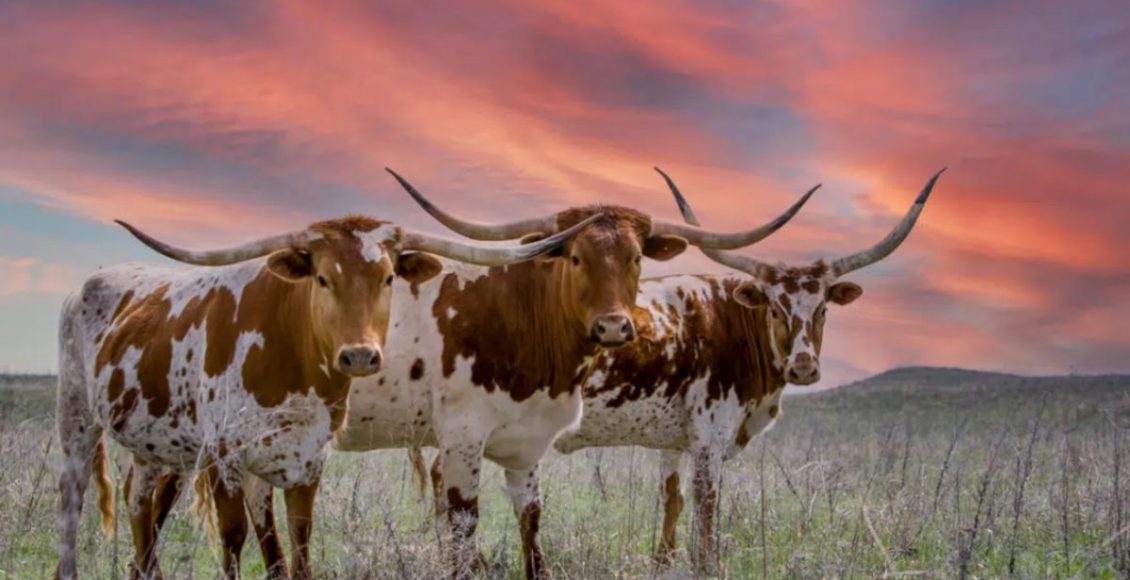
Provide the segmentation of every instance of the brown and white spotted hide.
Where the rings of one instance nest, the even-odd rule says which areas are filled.
[[[746,447],[752,438],[768,430],[779,416],[785,384],[808,384],[817,378],[826,300],[847,304],[862,292],[853,284],[830,281],[822,264],[807,268],[783,268],[755,285],[748,277],[678,276],[644,280],[635,314],[640,337],[635,345],[597,355],[584,391],[585,413],[578,429],[561,435],[554,447],[564,453],[591,447],[635,445],[662,450],[660,491],[665,512],[657,559],[668,564],[675,550],[675,530],[683,504],[681,465],[684,453],[692,456],[692,486],[695,496],[697,548],[693,558],[700,571],[714,571],[716,545],[712,533],[722,463]]]
[[[744,282],[734,277],[676,276],[644,280],[635,315],[641,333],[637,345],[599,354],[593,361],[593,371],[585,385],[585,414],[578,429],[564,434],[554,445],[564,453],[587,447],[638,445],[652,448],[684,450],[714,448],[727,456],[746,445],[753,436],[771,424],[785,381],[782,367],[769,343],[773,340],[770,317],[765,308],[749,309],[734,296]]]
[[[58,421],[65,459],[61,485],[63,513],[60,575],[74,576],[73,533],[94,447],[104,431],[136,457],[135,467],[154,477],[163,469],[175,473],[208,468],[228,490],[239,490],[243,473],[252,473],[279,487],[307,486],[317,481],[330,437],[343,426],[351,377],[374,373],[381,364],[390,311],[392,278],[398,273],[418,283],[438,271],[434,257],[398,252],[399,227],[360,217],[313,224],[309,229],[320,235],[305,248],[280,250],[263,258],[217,267],[129,265],[101,270],[86,281],[80,292],[67,300],[61,316]],[[139,475],[133,487],[141,489],[151,484]]]
[[[562,211],[557,217],[559,232],[597,213],[602,215],[558,250],[533,262],[490,268],[444,261],[444,274],[429,284],[415,284],[395,293],[390,333],[395,337],[386,351],[386,367],[376,375],[353,382],[347,424],[335,440],[335,448],[348,451],[427,446],[439,446],[437,496],[445,538],[452,539],[452,567],[456,575],[467,573],[475,556],[473,536],[478,517],[478,484],[483,456],[507,469],[512,490],[525,490],[515,497],[515,509],[525,530],[536,529],[539,511],[528,498],[537,498],[536,485],[525,478],[561,432],[580,421],[582,403],[579,385],[590,359],[604,347],[618,346],[635,340],[636,331],[632,316],[643,257],[666,261],[684,250],[687,242],[674,236],[650,236],[650,217],[634,210],[611,206],[595,206]],[[525,555],[532,575],[542,574],[541,555],[531,543]],[[525,242],[541,236],[533,231]]]

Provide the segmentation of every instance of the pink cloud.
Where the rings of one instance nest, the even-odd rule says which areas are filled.
[[[81,278],[81,272],[70,264],[47,262],[28,257],[0,256],[0,300],[22,294],[46,294],[61,295],[73,290]]]
[[[1044,12],[1064,9],[1039,1],[1025,15],[1001,6],[791,2],[748,8],[663,0],[645,5],[547,0],[531,4],[502,1],[444,15],[413,5],[283,2],[225,19],[193,6],[23,8],[0,13],[24,21],[0,41],[0,183],[34,192],[35,202],[103,222],[123,216],[183,242],[213,243],[300,225],[325,212],[367,211],[436,230],[395,188],[382,169],[392,166],[442,203],[478,219],[505,219],[585,203],[617,201],[672,220],[678,214],[651,166],[660,164],[680,182],[708,226],[731,230],[770,218],[818,180],[827,186],[789,228],[752,251],[771,258],[808,259],[850,252],[882,238],[933,170],[950,165],[912,238],[889,262],[856,276],[868,289],[866,300],[833,319],[834,356],[868,371],[906,362],[1020,367],[1033,358],[1065,363],[1080,354],[1068,342],[1086,345],[1104,361],[1107,345],[1122,344],[1110,321],[1125,309],[1111,290],[1125,284],[1130,200],[1124,194],[1130,144],[1110,128],[1128,127],[1124,110],[1103,91],[1130,95],[1123,67],[1088,85],[1094,105],[1076,109],[1057,104],[1052,78],[1073,84],[1078,62],[1129,46],[1116,33],[1077,48]],[[7,264],[8,289],[42,287],[40,266]],[[697,255],[648,270],[666,272],[710,268]],[[1076,18],[1102,23],[1102,8],[1086,4]],[[745,118],[764,114],[771,132]],[[1034,337],[1021,349],[1010,335]]]

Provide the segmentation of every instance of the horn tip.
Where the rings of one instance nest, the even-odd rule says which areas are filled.
[[[135,235],[139,234],[140,232],[136,227],[122,219],[114,219],[113,222],[118,225],[122,227],[131,233]]]
[[[943,167],[931,177],[916,200],[915,204],[924,204],[929,197],[937,181],[940,177],[949,167]]]

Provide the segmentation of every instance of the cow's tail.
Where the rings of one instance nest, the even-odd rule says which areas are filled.
[[[100,517],[101,528],[106,537],[113,537],[116,532],[116,515],[114,485],[111,475],[105,439],[105,435],[101,435],[95,447],[92,462],[92,469],[91,473],[96,491]]]
[[[421,447],[411,447],[408,451],[409,460],[412,466],[414,479],[417,486],[419,497],[421,501],[426,501],[428,496],[427,491],[429,484],[429,477],[423,453]]]
[[[214,484],[208,470],[196,472],[193,483],[194,492],[194,499],[190,510],[194,521],[198,528],[203,527],[211,541],[216,542],[219,536],[217,518],[214,506],[213,496]]]

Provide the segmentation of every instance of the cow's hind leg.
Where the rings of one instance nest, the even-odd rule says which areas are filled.
[[[157,532],[159,534],[167,518],[179,497],[182,487],[183,480],[181,474],[171,471],[161,476],[158,482],[153,496],[154,504],[154,525]]]
[[[77,578],[77,535],[82,513],[84,497],[91,473],[91,465],[100,434],[98,429],[92,425],[81,427],[66,427],[60,422],[60,434],[63,451],[63,461],[59,481],[60,500],[58,525],[60,536],[60,541],[58,550],[59,560],[56,574],[57,578]]]
[[[244,485],[245,501],[258,542],[268,578],[290,578],[275,519],[273,489],[266,481],[254,476],[247,476]]]
[[[680,472],[683,455],[682,451],[663,450],[661,454],[660,469],[660,494],[664,511],[664,515],[660,539],[656,554],[656,562],[662,566],[668,566],[673,562],[676,550],[676,534],[678,523],[684,504],[684,499],[680,476]]]
[[[144,461],[135,457],[133,461],[132,472],[127,485],[127,502],[134,546],[134,558],[130,574],[131,578],[162,578],[156,555],[157,535],[157,521],[154,498],[154,493],[162,474],[160,467]]]
[[[434,510],[437,528],[441,528],[445,527],[444,518],[446,511],[446,502],[444,498],[445,490],[443,483],[442,470],[442,453],[437,453],[430,470],[431,480],[433,491],[433,496]]]
[[[233,579],[238,578],[240,573],[240,557],[248,531],[244,497],[242,486],[225,481],[217,467],[213,466],[209,468],[208,483],[213,486],[212,497],[216,510],[218,528],[223,547],[223,572],[226,578]],[[233,478],[235,482],[241,478]]]
[[[311,484],[285,490],[285,500],[292,547],[292,562],[293,578],[305,580],[313,578],[309,557],[309,541],[313,526],[314,503],[320,481],[316,480]]]
[[[519,523],[526,577],[530,579],[541,579],[550,577],[549,571],[545,564],[538,537],[541,513],[541,503],[537,471],[537,465],[527,470],[506,470],[507,489]]]
[[[55,576],[68,579],[77,577],[77,532],[81,517],[84,496],[91,474],[92,465],[101,437],[101,429],[95,422],[88,403],[81,350],[82,344],[77,332],[78,319],[69,302],[63,309],[59,338],[60,353],[56,413],[57,428],[62,452],[62,463],[59,479],[59,491],[60,495],[58,525],[60,540],[58,547],[59,560]]]

